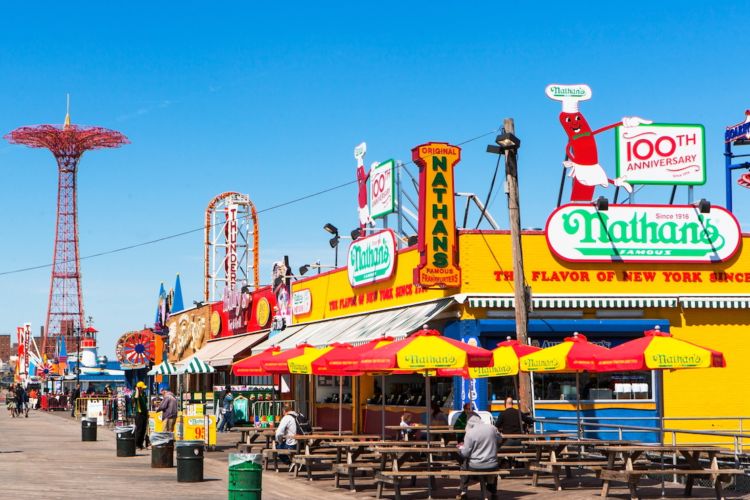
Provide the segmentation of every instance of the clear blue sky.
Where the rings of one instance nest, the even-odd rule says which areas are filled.
[[[257,3],[98,4],[84,11],[76,4],[55,2],[5,6],[0,24],[0,100],[0,131],[5,133],[21,125],[63,122],[65,93],[72,93],[72,121],[122,130],[133,143],[120,149],[88,153],[82,160],[79,178],[80,253],[84,256],[202,226],[205,206],[216,194],[230,189],[250,194],[259,210],[355,179],[354,145],[368,141],[368,162],[390,158],[409,160],[411,147],[432,140],[459,142],[498,128],[504,117],[514,117],[522,146],[519,162],[523,226],[540,228],[555,206],[565,139],[556,118],[561,108],[543,95],[546,83],[589,83],[595,96],[581,108],[594,128],[634,114],[662,122],[705,124],[710,180],[695,193],[723,205],[723,127],[740,121],[750,104],[747,88],[750,72],[743,58],[747,41],[748,2],[559,2],[462,4],[399,2],[321,4],[300,3],[272,9]],[[100,350],[109,355],[119,334],[152,323],[159,283],[170,285],[179,271],[187,304],[202,297],[203,233],[198,233],[121,253],[83,261],[84,307],[101,331]],[[57,176],[50,153],[0,143],[0,198],[5,222],[0,257],[0,272],[51,262]],[[357,225],[355,185],[261,215],[262,282],[269,282],[272,262],[290,254],[293,267],[319,259],[328,264],[334,259],[322,227],[327,221],[347,230]],[[0,276],[0,332],[14,332],[15,326],[30,320],[36,333],[45,319],[50,271],[46,269]],[[491,136],[467,144],[456,172],[457,189],[485,196],[496,159],[483,151]],[[750,230],[750,192],[737,188],[735,211],[746,231]],[[612,132],[598,138],[601,163],[614,175]],[[644,189],[637,200],[668,202],[667,189]],[[496,220],[508,227],[502,192],[490,206]]]

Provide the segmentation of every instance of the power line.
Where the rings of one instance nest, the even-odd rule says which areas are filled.
[[[80,261],[87,260],[130,250],[189,235],[206,229],[205,224],[203,226],[145,241],[80,257]],[[332,187],[327,188],[274,205],[265,208],[257,211],[257,214],[265,213],[310,199],[348,186],[359,182],[355,179]],[[53,263],[48,263],[41,265],[33,266],[0,272],[0,276],[22,273],[51,267]],[[461,146],[480,139],[488,135],[496,133],[500,129],[495,129],[459,143],[457,145]],[[413,163],[413,161],[408,161],[399,165],[399,167],[404,167]],[[63,261],[59,264],[62,264],[71,261]]]

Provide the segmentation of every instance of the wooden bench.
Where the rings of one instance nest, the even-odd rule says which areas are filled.
[[[327,461],[335,462],[336,457],[335,454],[327,453],[321,453],[307,454],[299,453],[292,458],[293,465],[296,465],[294,472],[294,478],[298,477],[301,467],[304,466],[306,470],[307,479],[312,482],[312,474],[311,465],[315,463],[321,463]]]
[[[645,469],[622,470],[602,469],[600,472],[600,478],[604,480],[601,493],[601,498],[606,498],[609,490],[609,481],[613,480],[620,481],[627,483],[630,491],[631,499],[638,500],[637,484],[641,477],[645,475],[654,476],[684,476],[686,480],[684,495],[689,497],[692,493],[693,482],[696,477],[709,477],[714,484],[715,494],[717,500],[724,500],[722,482],[730,482],[731,476],[739,474],[745,474],[745,470],[739,469],[683,469],[685,468],[655,469]]]
[[[283,455],[292,458],[298,453],[297,450],[289,449],[281,449],[269,448],[262,451],[264,466],[264,470],[269,470],[269,464],[272,458],[274,465],[274,469],[277,473],[279,471],[278,466],[278,462],[279,456]]]
[[[412,477],[412,482],[419,478],[427,478],[431,481],[435,478],[456,478],[460,479],[463,476],[475,477],[479,479],[483,499],[487,499],[487,479],[494,476],[499,478],[510,473],[505,470],[479,471],[453,470],[432,470],[428,471],[422,470],[418,471],[412,470],[402,470],[398,471],[384,471],[375,473],[375,479],[377,486],[377,493],[376,498],[382,498],[383,488],[386,483],[393,485],[394,488],[395,500],[401,500],[400,480],[404,477]]]

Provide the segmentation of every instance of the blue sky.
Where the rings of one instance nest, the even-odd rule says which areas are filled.
[[[396,2],[320,4],[294,3],[276,9],[263,4],[180,2],[179,7],[136,2],[124,7],[103,3],[82,13],[70,4],[37,2],[33,11],[18,4],[5,7],[0,26],[0,100],[0,130],[5,133],[21,125],[63,122],[66,92],[72,95],[72,121],[120,129],[133,143],[120,149],[85,154],[79,174],[80,248],[84,256],[200,227],[208,200],[227,189],[248,193],[260,210],[355,179],[354,145],[368,141],[368,162],[390,158],[409,160],[411,147],[431,140],[458,143],[497,129],[504,117],[514,117],[522,146],[519,161],[523,227],[541,227],[556,203],[565,138],[556,119],[561,107],[543,95],[547,83],[589,83],[594,95],[581,109],[595,128],[634,114],[660,122],[703,123],[706,129],[709,180],[695,195],[724,205],[723,129],[741,120],[750,103],[747,93],[748,69],[740,55],[745,44],[748,3],[664,1],[572,5],[565,2],[520,4],[486,3]],[[94,316],[103,352],[112,355],[114,341],[121,333],[151,323],[160,281],[171,286],[176,272],[181,274],[186,303],[202,297],[203,233],[197,233],[120,253],[83,261],[85,314]],[[5,214],[4,244],[0,246],[0,273],[51,262],[57,177],[50,153],[0,143],[0,203]],[[317,259],[330,264],[334,258],[322,226],[328,221],[347,231],[357,225],[356,186],[351,186],[261,214],[261,281],[269,282],[272,262],[289,254],[294,268]],[[36,332],[45,319],[50,269],[0,275],[0,332],[13,332],[15,326],[29,320]],[[496,159],[484,152],[493,135],[466,144],[456,172],[457,189],[485,197]],[[745,231],[750,231],[750,192],[735,189],[735,211]],[[601,164],[614,175],[613,134],[598,137]],[[669,191],[651,187],[638,194],[638,201],[668,202]],[[502,192],[491,202],[491,212],[504,228],[508,225]],[[687,200],[682,188],[677,201]]]

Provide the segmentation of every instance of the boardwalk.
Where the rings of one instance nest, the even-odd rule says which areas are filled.
[[[229,443],[238,436],[231,434],[221,434],[219,451],[209,453],[204,464],[205,483],[176,483],[176,469],[150,469],[150,452],[139,452],[138,456],[130,458],[116,458],[114,433],[106,428],[98,428],[98,442],[81,442],[80,422],[58,414],[31,412],[29,419],[13,419],[3,410],[0,414],[0,498],[19,499],[39,498],[50,499],[88,498],[135,499],[161,498],[168,499],[204,499],[227,498],[227,453],[233,449]],[[355,495],[334,489],[330,478],[311,482],[289,478],[287,474],[269,472],[263,476],[263,497],[269,499],[321,499],[332,500],[374,497],[374,488],[363,480],[364,489]],[[548,487],[531,488],[527,479],[516,478],[502,481],[501,499],[598,499],[598,482],[593,478],[575,479],[564,481],[565,491],[555,493]],[[436,498],[455,498],[455,482],[451,487],[437,492]],[[627,488],[621,486],[613,489],[611,498],[628,499]],[[643,498],[658,498],[660,490],[656,487],[642,488]],[[696,489],[693,498],[713,498],[712,490]],[[682,488],[671,486],[668,490],[668,498],[682,498]],[[424,498],[424,493],[406,490],[405,498]],[[470,498],[478,498],[475,487]],[[743,498],[729,493],[726,498]]]

